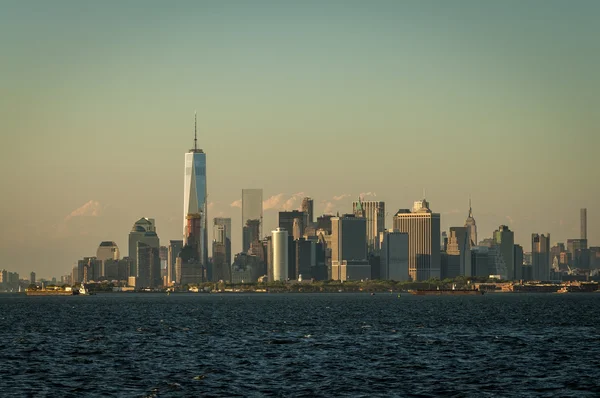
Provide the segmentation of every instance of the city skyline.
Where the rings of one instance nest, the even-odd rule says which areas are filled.
[[[190,4],[184,11],[148,5],[140,16],[139,4],[117,5],[94,4],[88,12],[73,10],[66,2],[40,3],[36,9],[14,2],[0,15],[0,42],[6,50],[2,104],[2,177],[3,194],[1,243],[2,267],[25,275],[35,270],[38,279],[65,274],[83,257],[93,256],[101,241],[114,241],[124,251],[131,225],[142,217],[154,218],[162,242],[181,239],[181,154],[191,148],[191,113],[198,108],[199,144],[210,157],[209,174],[208,223],[215,217],[232,218],[232,253],[241,251],[241,189],[256,187],[263,190],[263,234],[276,228],[278,211],[299,209],[304,196],[313,197],[315,217],[324,213],[350,213],[355,197],[386,202],[386,227],[390,229],[392,214],[419,198],[424,187],[434,210],[441,214],[441,230],[464,225],[470,195],[480,240],[491,237],[499,225],[508,225],[515,234],[515,242],[529,250],[532,233],[551,233],[552,244],[580,237],[579,208],[587,208],[587,236],[590,246],[600,243],[600,214],[593,205],[600,192],[595,155],[600,117],[594,113],[598,103],[600,54],[595,16],[600,10],[597,2],[578,2],[576,6],[559,2],[482,4],[461,1],[451,4],[438,3],[434,13],[427,4],[323,5],[300,4],[285,6],[263,2],[234,6],[215,3]]]

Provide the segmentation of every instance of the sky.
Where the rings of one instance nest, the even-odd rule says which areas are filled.
[[[198,112],[199,145],[207,154],[209,217],[232,217],[233,251],[241,250],[241,210],[237,205],[243,188],[263,188],[265,203],[263,232],[275,228],[278,210],[297,208],[305,195],[315,199],[315,212],[351,212],[351,202],[362,194],[366,200],[385,200],[389,227],[394,213],[426,195],[433,211],[442,214],[442,229],[464,224],[471,196],[480,238],[489,237],[501,223],[515,231],[515,240],[529,250],[531,232],[550,233],[552,243],[579,237],[579,208],[588,208],[588,240],[600,247],[600,175],[597,158],[600,141],[600,2],[596,1],[360,1],[51,1],[2,1],[0,14],[0,168],[1,204],[0,268],[45,278],[67,274],[79,258],[94,255],[101,240],[114,240],[127,255],[127,236],[134,222],[141,217],[155,218],[161,245],[182,237],[184,153],[193,146],[194,112]]]

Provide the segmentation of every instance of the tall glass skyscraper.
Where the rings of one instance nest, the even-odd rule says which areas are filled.
[[[197,147],[196,119],[195,122],[195,127],[194,148],[189,150],[185,155],[184,194],[183,227],[184,244],[185,242],[186,219],[189,214],[200,214],[202,221],[201,237],[200,238],[202,258],[203,263],[206,264],[208,258],[207,245],[207,235],[206,231],[207,221],[207,202],[206,204],[207,192],[206,163],[206,155],[203,150]]]
[[[262,189],[242,189],[242,222],[243,252],[246,252],[249,248],[251,243],[256,240],[260,240],[262,235],[263,207],[263,193]]]

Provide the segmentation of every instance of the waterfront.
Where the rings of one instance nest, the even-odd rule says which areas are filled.
[[[235,294],[194,295],[190,294],[116,294],[85,297],[26,297],[22,295],[0,295],[0,390],[3,396],[234,396],[263,395],[296,396],[406,396],[410,395],[497,396],[597,396],[600,392],[600,293],[568,295],[540,294],[423,297],[391,294]]]

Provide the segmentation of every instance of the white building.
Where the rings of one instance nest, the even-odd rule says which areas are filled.
[[[432,212],[429,208],[429,204],[424,198],[419,205],[415,204],[412,212],[407,209],[402,209],[398,211],[394,217],[394,231],[409,233],[409,273],[413,281],[421,281],[433,278],[441,278],[440,229],[440,214]]]
[[[282,228],[278,228],[272,232],[273,261],[273,281],[286,281],[288,278],[288,231]]]

